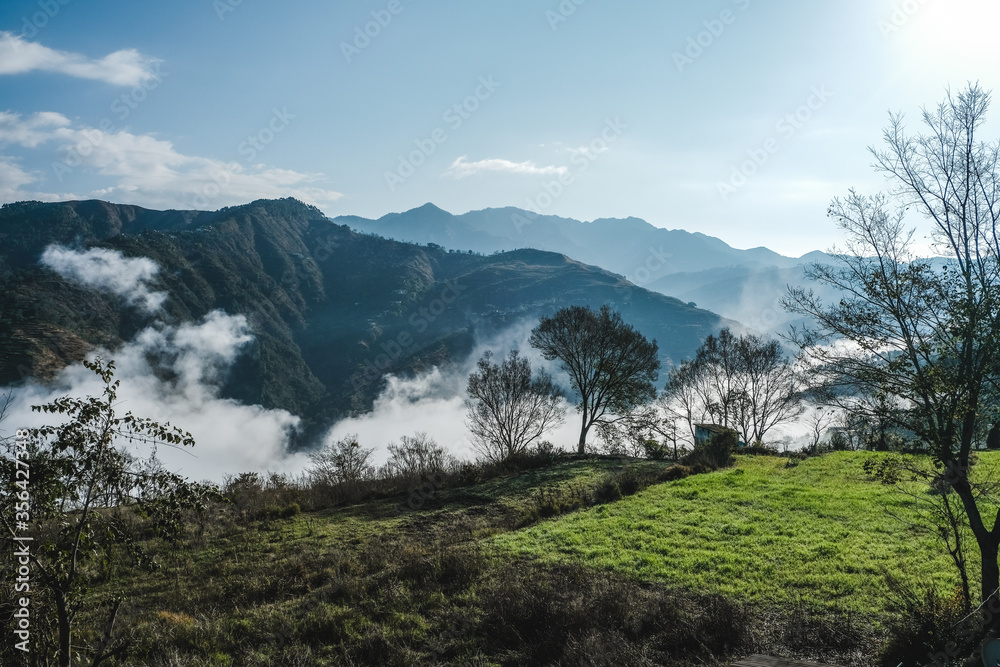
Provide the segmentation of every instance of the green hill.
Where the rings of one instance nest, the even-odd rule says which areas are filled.
[[[308,495],[287,486],[234,495],[235,507],[204,521],[177,546],[151,544],[163,568],[153,575],[107,570],[93,573],[99,600],[122,594],[130,601],[121,623],[134,637],[133,664],[156,665],[408,665],[432,662],[451,665],[721,665],[755,652],[834,660],[843,665],[873,665],[888,628],[898,616],[881,574],[890,571],[909,586],[953,587],[956,577],[935,536],[902,523],[914,513],[899,494],[864,475],[859,465],[867,453],[836,453],[788,467],[784,458],[740,456],[735,468],[652,485],[633,495],[545,518],[554,498],[586,498],[624,465],[641,475],[654,475],[668,463],[576,458],[475,483],[454,478],[447,484],[414,485],[409,494],[329,509],[309,510]],[[285,518],[281,506],[300,501],[308,511]],[[983,455],[981,466],[996,467],[998,457]],[[265,505],[271,519],[254,518]]]
[[[916,530],[895,516],[921,523],[912,512],[912,501],[892,487],[871,482],[860,466],[871,452],[842,452],[808,459],[790,469],[785,458],[743,457],[738,467],[658,485],[612,505],[604,505],[497,538],[496,546],[506,553],[537,558],[544,562],[580,561],[638,578],[713,592],[748,601],[804,601],[821,606],[879,613],[891,611],[883,574],[887,570],[949,591],[960,583],[947,554],[930,529]],[[989,463],[1000,463],[1000,459],[990,455]]]

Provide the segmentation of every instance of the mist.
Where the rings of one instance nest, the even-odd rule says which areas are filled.
[[[159,273],[159,265],[147,258],[126,258],[120,252],[103,248],[94,248],[84,251],[78,251],[58,245],[49,245],[43,253],[39,262],[65,278],[123,297],[128,305],[141,307],[147,313],[158,311],[167,297],[167,292],[157,292],[150,289],[149,284]]]
[[[388,458],[387,445],[400,440],[400,436],[423,432],[458,459],[474,460],[480,456],[471,442],[466,424],[465,392],[469,376],[484,353],[492,350],[495,362],[502,360],[511,349],[518,349],[522,357],[530,361],[533,371],[544,369],[568,392],[569,384],[556,363],[545,360],[527,343],[534,323],[525,322],[485,338],[477,343],[468,358],[446,370],[436,367],[413,378],[402,378],[392,375],[386,377],[386,387],[375,400],[372,411],[361,416],[340,421],[331,428],[323,442],[329,443],[355,433],[361,446],[374,449],[371,461],[381,466]],[[574,449],[579,436],[579,422],[574,407],[567,404],[565,423],[546,432],[541,438],[551,441],[559,448]]]
[[[305,455],[286,452],[290,437],[300,424],[300,418],[284,410],[272,410],[219,397],[220,388],[237,357],[254,338],[246,317],[214,310],[198,321],[170,326],[155,316],[134,338],[115,350],[95,349],[87,356],[91,360],[100,357],[116,364],[115,378],[121,382],[116,409],[120,417],[127,412],[172,424],[190,432],[196,441],[195,448],[159,447],[156,454],[168,469],[193,479],[220,482],[228,475],[246,471],[297,473],[309,462]],[[156,313],[167,295],[149,288],[160,268],[148,258],[126,258],[117,252],[100,248],[83,252],[52,245],[44,252],[41,263],[68,279],[124,297],[130,305],[145,312]],[[11,389],[12,401],[2,428],[3,434],[59,421],[57,416],[32,412],[31,406],[44,404],[64,396],[99,396],[104,388],[99,377],[80,363],[65,367],[50,384],[33,380]],[[146,446],[133,449],[135,455],[148,458],[151,450]]]

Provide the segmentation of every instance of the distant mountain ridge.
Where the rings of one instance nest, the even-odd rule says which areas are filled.
[[[120,297],[70,281],[39,265],[39,256],[49,244],[116,250],[128,258],[147,257],[161,267],[153,287],[168,294],[158,318],[171,323],[194,322],[215,309],[246,316],[253,330],[254,344],[237,359],[223,387],[223,397],[288,411],[307,418],[317,429],[340,417],[369,410],[387,372],[407,377],[436,366],[463,364],[476,343],[515,325],[534,324],[538,317],[568,305],[598,306],[608,302],[647,337],[658,340],[663,362],[689,358],[707,335],[734,323],[670,297],[636,287],[615,274],[554,252],[526,249],[484,256],[384,239],[331,222],[319,210],[292,199],[262,200],[213,212],[156,211],[98,201],[9,204],[0,209],[0,382],[11,384],[27,377],[48,378],[98,345],[114,350],[150,324],[150,316],[126,305]]]
[[[493,251],[528,247],[562,253],[584,262],[628,275],[636,270],[635,253],[662,249],[672,260],[659,270],[660,275],[732,266],[786,268],[825,258],[825,253],[813,252],[799,258],[786,257],[764,247],[742,250],[733,248],[720,239],[696,232],[657,227],[639,218],[601,218],[589,222],[549,215],[539,215],[515,207],[491,208],[455,215],[430,203],[402,213],[390,213],[375,220],[354,216],[339,216],[333,220],[360,230],[372,232],[399,240],[418,243],[432,242],[450,248],[488,253]]]
[[[659,228],[639,218],[610,219],[604,218],[588,222],[548,215],[540,215],[514,207],[490,208],[454,216],[430,203],[406,212],[389,214],[375,220],[354,216],[339,216],[333,220],[359,230],[414,243],[433,243],[443,247],[487,253],[527,247],[551,251],[618,273],[635,285],[698,304],[728,318],[737,319],[758,330],[775,330],[795,321],[780,309],[779,299],[788,283],[803,284],[806,264],[831,262],[830,256],[817,250],[797,258],[786,257],[764,247],[739,250],[719,239],[701,233]],[[714,283],[723,289],[706,288]]]

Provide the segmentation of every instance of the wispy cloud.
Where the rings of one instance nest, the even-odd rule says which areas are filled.
[[[56,72],[69,76],[102,81],[119,86],[135,86],[154,76],[156,66],[161,60],[144,55],[133,49],[119,50],[98,59],[92,59],[80,54],[55,50],[37,43],[25,41],[22,37],[3,30],[0,34],[0,75],[22,74],[34,71]]]
[[[147,258],[126,258],[120,252],[103,248],[92,248],[85,251],[74,250],[57,245],[49,245],[41,256],[41,264],[65,277],[122,296],[131,305],[140,305],[149,313],[159,310],[167,296],[167,292],[153,292],[148,284],[159,274],[159,265]]]
[[[555,175],[567,173],[568,168],[564,166],[538,166],[531,160],[518,163],[509,160],[498,158],[485,159],[474,162],[467,162],[467,156],[459,156],[444,173],[456,179],[464,178],[488,171],[530,175]]]
[[[34,149],[49,143],[54,144],[59,160],[52,162],[50,175],[57,180],[61,190],[63,181],[78,169],[102,175],[108,183],[105,187],[89,192],[88,196],[151,207],[194,209],[195,194],[204,191],[206,184],[218,184],[217,193],[211,200],[212,207],[237,204],[264,197],[293,197],[321,206],[342,198],[341,193],[321,187],[324,175],[320,173],[306,173],[262,165],[250,165],[179,153],[171,143],[147,134],[134,134],[128,131],[102,132],[96,128],[74,124],[62,114],[43,112],[24,117],[16,113],[0,112],[0,148],[8,144]],[[9,171],[14,179],[0,188],[0,194],[6,199],[60,199],[57,195],[25,191],[22,186],[31,184],[42,190],[42,175],[25,172],[13,158],[0,158],[0,171]]]

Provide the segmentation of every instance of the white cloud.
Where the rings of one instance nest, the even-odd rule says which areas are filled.
[[[0,143],[14,144],[29,148],[33,148],[57,135],[57,130],[70,126],[70,120],[61,114],[53,112],[41,112],[33,114],[26,119],[22,120],[19,114],[8,112],[0,112]]]
[[[107,186],[89,192],[88,196],[154,208],[213,209],[261,198],[293,197],[318,206],[328,204],[342,197],[341,193],[321,187],[324,176],[318,173],[306,173],[262,165],[248,165],[179,153],[172,143],[147,134],[136,134],[123,130],[103,132],[93,127],[75,125],[62,114],[43,112],[24,117],[17,113],[0,113],[0,145],[9,144],[35,148],[47,143],[56,143],[59,157],[47,172],[61,184],[66,180],[74,178],[77,170],[106,177]],[[17,186],[9,186],[0,192],[7,199],[59,199],[59,196],[21,191],[20,186],[32,181],[23,171]]]
[[[91,355],[116,361],[116,379],[121,381],[119,410],[173,424],[191,433],[197,443],[194,448],[159,448],[158,455],[167,467],[192,479],[220,482],[227,475],[247,471],[301,472],[309,462],[305,455],[287,453],[289,436],[298,426],[300,419],[285,410],[269,410],[257,405],[247,405],[218,397],[219,385],[233,362],[252,337],[245,317],[214,311],[200,321],[174,326],[158,323],[142,331],[131,341],[114,351],[100,350]],[[77,397],[101,394],[102,386],[98,377],[79,363],[64,369],[52,385],[28,384],[14,390],[14,402],[4,425],[12,428],[30,428],[53,422],[52,416],[33,413],[29,406],[43,404],[65,395]],[[134,453],[142,457],[148,456],[149,450],[137,446]]]
[[[517,163],[507,160],[498,158],[486,159],[474,162],[467,162],[467,156],[459,156],[444,173],[449,176],[458,179],[489,171],[531,175],[546,175],[563,174],[567,172],[568,168],[564,166],[547,166],[539,167],[532,161],[528,161]]]
[[[8,200],[14,199],[16,194],[22,186],[34,182],[35,178],[16,164],[12,158],[6,156],[0,155],[0,199]]]
[[[86,251],[78,251],[51,244],[45,250],[40,260],[42,264],[67,278],[122,296],[130,305],[140,305],[149,313],[159,310],[167,296],[166,292],[152,292],[147,284],[159,273],[159,265],[147,258],[126,258],[120,252],[103,248],[93,248]]]
[[[26,41],[21,37],[5,31],[0,33],[0,75],[20,74],[36,71],[55,72],[75,77],[102,81],[119,86],[136,86],[154,76],[155,67],[160,60],[146,56],[133,49],[119,50],[95,60],[80,54],[54,50],[36,43]]]

